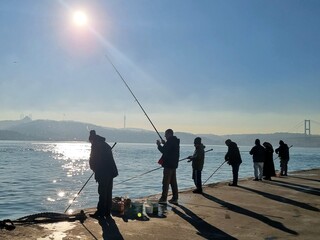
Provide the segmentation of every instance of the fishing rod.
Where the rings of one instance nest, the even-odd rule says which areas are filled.
[[[218,168],[219,170],[222,166],[223,165],[228,161],[224,161],[211,175],[203,184],[203,185],[217,172]],[[278,155],[278,157],[273,160],[275,160],[280,157]],[[293,145],[292,145],[288,148],[290,149]]]
[[[107,54],[105,54],[106,57],[116,72],[127,88],[136,101],[143,112],[149,121],[156,132],[160,138],[162,142],[164,141],[162,137],[161,136],[153,123],[142,106],[132,91],[127,83],[124,79],[123,77],[113,63]]]
[[[68,207],[67,207],[64,212],[65,214],[70,207],[74,201],[79,195],[84,188],[93,176],[94,175],[94,171],[91,175],[80,190],[79,191],[70,203]],[[111,148],[111,151],[117,143],[116,141]]]
[[[122,181],[114,185],[115,186],[131,180],[142,176],[149,173],[157,170],[163,167],[161,166],[159,167],[158,167],[149,171],[143,173],[130,178]],[[187,158],[180,159],[179,162],[185,160],[189,159],[189,157],[185,157]],[[214,150],[212,149],[208,149],[210,150],[206,150],[205,153]]]
[[[218,170],[219,169],[223,166],[221,165],[225,165],[223,164],[227,162],[228,161],[224,161],[211,175],[210,176],[202,185],[203,185],[215,174]]]

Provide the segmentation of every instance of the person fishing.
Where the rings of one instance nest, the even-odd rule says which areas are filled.
[[[228,148],[228,150],[225,156],[225,161],[232,167],[233,179],[232,183],[229,183],[229,186],[238,186],[238,174],[240,165],[242,162],[242,161],[239,149],[236,143],[232,141],[229,139],[228,138],[225,142]]]
[[[201,139],[200,137],[196,137],[194,140],[195,151],[194,151],[193,155],[188,157],[188,162],[191,162],[192,160],[192,178],[197,189],[193,190],[193,193],[201,194],[203,193],[202,184],[202,172],[204,164],[205,154],[205,150],[204,152],[205,146],[201,143]]]
[[[174,204],[178,204],[178,188],[176,176],[176,169],[178,168],[178,164],[180,155],[180,140],[174,134],[173,129],[167,129],[165,132],[165,137],[167,141],[161,140],[163,141],[157,140],[156,142],[158,149],[162,154],[160,164],[162,165],[163,169],[162,192],[162,194],[158,202],[161,204],[166,204],[168,195],[169,185],[171,186],[172,193],[172,197],[169,201],[169,203]]]
[[[287,144],[286,144],[281,140],[280,139],[279,144],[280,145],[276,150],[275,148],[275,153],[278,154],[278,155],[280,159],[280,176],[289,176],[287,175],[288,167],[288,162],[290,158],[289,155],[289,148]]]
[[[99,200],[97,206],[97,211],[89,216],[97,218],[111,218],[112,199],[113,179],[118,176],[118,172],[117,167],[115,163],[110,145],[105,142],[105,138],[100,136],[96,134],[95,130],[91,130],[90,133],[89,140],[91,143],[91,150],[89,162],[90,169],[95,173],[95,179],[98,183],[98,188]]]

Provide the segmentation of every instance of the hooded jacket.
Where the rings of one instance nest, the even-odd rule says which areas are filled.
[[[180,155],[180,139],[179,139],[175,136],[171,136],[171,137],[167,139],[167,140],[163,146],[159,145],[158,146],[158,150],[162,153],[162,157],[161,157],[163,161],[162,166],[165,168],[169,168],[174,169],[178,168],[178,164]]]
[[[225,156],[225,161],[227,161],[229,165],[240,164],[242,163],[242,161],[239,149],[236,143],[231,141],[228,146],[228,151]]]
[[[264,162],[265,160],[266,152],[264,147],[259,144],[257,144],[250,150],[249,154],[252,155],[253,159],[253,162]]]
[[[193,155],[190,159],[192,160],[192,168],[195,170],[201,171],[203,170],[205,155],[205,150],[204,152],[205,147],[202,143],[197,145],[196,144],[196,148]]]
[[[112,178],[118,176],[118,171],[115,163],[110,145],[105,142],[105,138],[98,135],[95,135],[92,140],[91,150],[89,163],[90,167],[93,171],[95,173],[95,177],[96,181],[102,181],[111,177]]]
[[[277,155],[278,153],[278,155],[281,160],[285,160],[289,161],[290,157],[289,156],[289,148],[287,144],[286,144],[282,141],[280,141],[280,144],[279,149],[278,147],[275,151]]]

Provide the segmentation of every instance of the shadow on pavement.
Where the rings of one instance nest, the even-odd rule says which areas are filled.
[[[307,210],[319,212],[320,210],[317,208],[305,203],[296,201],[291,199],[276,195],[264,192],[246,187],[242,186],[237,186],[242,189],[253,192],[269,199],[283,203],[289,204],[295,206],[306,209]]]
[[[237,239],[210,224],[199,217],[193,212],[184,206],[179,204],[177,207],[172,207],[172,211],[186,221],[196,228],[198,231],[198,235],[199,235],[206,239]],[[182,211],[181,211],[177,208],[179,207]]]
[[[254,218],[272,227],[280,230],[293,235],[300,235],[295,231],[290,229],[284,226],[281,222],[275,221],[265,216],[233,204],[227,202],[217,198],[208,194],[204,193],[203,196],[208,199],[217,203],[230,210],[231,211],[248,216],[249,217]]]

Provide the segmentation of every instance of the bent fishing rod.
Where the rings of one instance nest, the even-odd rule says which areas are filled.
[[[119,185],[126,182],[136,178],[140,177],[144,175],[152,172],[162,168],[162,166],[158,167],[149,171],[143,173],[130,178],[122,181],[114,185],[114,186]],[[179,162],[182,161],[189,159],[189,157],[185,157],[187,158],[180,159]],[[214,150],[212,149],[208,149],[210,150],[206,150],[205,153]]]
[[[113,63],[107,54],[105,54],[105,56],[108,60],[116,72],[127,88],[136,101],[143,112],[149,121],[156,132],[160,138],[162,142],[164,141],[162,137],[161,136],[153,123],[144,109],[136,97],[133,92],[130,88],[126,81],[124,79],[120,72],[118,70]]]
[[[79,195],[84,188],[93,176],[94,175],[94,171],[91,175],[80,190],[79,191],[70,203],[68,207],[65,209],[64,213],[66,213],[72,204]],[[117,143],[116,141],[111,148],[111,151]]]

